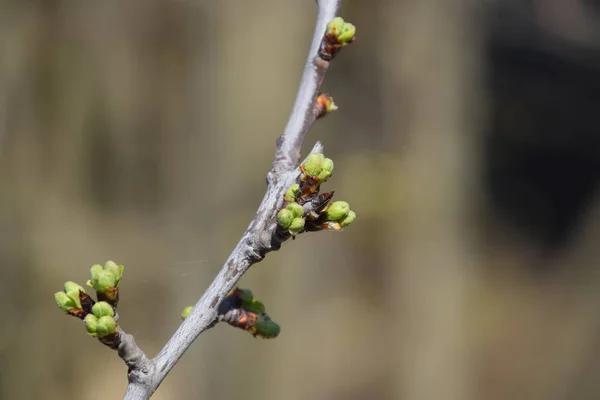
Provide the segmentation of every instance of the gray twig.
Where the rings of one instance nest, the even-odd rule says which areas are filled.
[[[318,16],[310,50],[294,106],[283,134],[279,137],[271,171],[267,175],[267,188],[266,193],[253,219],[242,237],[216,277],[185,320],[159,353],[153,360],[149,360],[135,343],[132,336],[122,332],[120,336],[119,355],[127,363],[129,383],[124,398],[128,400],[148,399],[193,342],[201,333],[213,325],[217,318],[219,305],[247,270],[254,264],[262,260],[268,252],[277,250],[287,238],[276,234],[276,213],[282,207],[285,191],[298,180],[300,172],[298,168],[301,147],[306,134],[316,119],[314,111],[315,100],[330,63],[317,56],[325,32],[327,23],[336,16],[342,0],[317,0]],[[322,146],[318,141],[311,152],[322,152]]]

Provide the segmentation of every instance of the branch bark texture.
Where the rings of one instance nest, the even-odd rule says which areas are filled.
[[[327,23],[337,15],[342,0],[319,0],[317,20],[311,46],[293,109],[283,133],[277,140],[277,146],[271,170],[267,175],[267,188],[266,193],[251,223],[216,277],[185,320],[159,353],[153,360],[148,359],[135,343],[132,336],[121,331],[121,342],[119,346],[119,355],[127,363],[129,383],[124,398],[130,400],[148,399],[198,336],[214,324],[218,316],[218,307],[229,291],[233,289],[244,273],[254,264],[262,260],[268,252],[278,250],[287,237],[282,237],[277,234],[276,214],[283,204],[285,191],[296,182],[301,172],[298,168],[301,147],[306,134],[317,117],[314,111],[315,101],[330,63],[319,57],[319,48],[325,34]],[[322,145],[318,142],[311,152],[322,152]]]

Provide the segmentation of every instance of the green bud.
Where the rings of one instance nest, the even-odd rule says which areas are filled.
[[[304,173],[310,176],[317,176],[321,173],[322,167],[323,162],[325,157],[322,153],[311,153],[307,158],[303,165]]]
[[[322,170],[318,177],[320,181],[325,182],[332,174],[334,168],[334,164],[332,160],[328,158],[325,158],[322,165]]]
[[[122,265],[117,265],[115,262],[111,261],[107,261],[104,267],[104,270],[109,272],[115,276],[116,280],[116,286],[117,288],[119,284],[123,274],[124,266]]]
[[[97,335],[97,331],[98,319],[92,314],[88,314],[84,319],[84,323],[86,327],[88,334],[95,337]]]
[[[112,273],[101,268],[97,269],[92,268],[91,271],[90,278],[91,286],[99,293],[105,293],[116,287],[117,283],[117,279]]]
[[[71,281],[67,281],[69,282],[65,282],[64,286],[65,292],[68,297],[72,299],[75,304],[75,308],[79,308],[78,309],[82,308],[80,298],[80,294],[79,296],[80,291],[85,293],[85,290],[79,285]]]
[[[264,320],[257,322],[254,328],[256,335],[266,339],[274,338],[278,336],[281,330],[279,325],[273,321],[267,316],[265,316]]]
[[[250,289],[239,289],[239,296],[243,302],[249,302],[253,301],[253,294]]]
[[[327,102],[325,111],[328,113],[338,110],[338,106],[335,103],[332,97],[331,99],[330,97],[331,101]]]
[[[353,223],[356,218],[356,214],[354,211],[350,210],[348,214],[345,218],[340,221],[340,226],[343,228]]]
[[[343,30],[345,21],[340,17],[336,17],[328,23],[327,28],[327,34],[332,34],[338,36],[342,30]]]
[[[340,43],[346,44],[352,41],[356,33],[356,29],[354,25],[350,23],[345,22],[341,17],[335,17],[327,26],[327,30],[326,34],[335,36]]]
[[[111,305],[104,301],[100,301],[95,304],[92,308],[92,312],[95,317],[100,318],[104,316],[108,316],[113,317],[114,315],[114,310]]]
[[[115,332],[116,328],[116,322],[113,317],[108,316],[104,316],[99,318],[98,317],[96,330],[99,337],[103,337],[111,334]]]
[[[71,281],[67,281],[64,285],[64,289],[65,293],[71,292],[74,291],[80,291],[85,293],[85,291],[83,287],[76,283]]]
[[[295,202],[297,196],[299,192],[299,184],[294,184],[288,188],[284,197],[285,201],[290,202]]]
[[[103,267],[99,264],[94,264],[90,269],[90,276],[99,272],[103,271]]]
[[[290,210],[286,209],[283,209],[278,212],[277,217],[278,225],[284,229],[288,229],[292,223],[293,219],[294,219],[294,215]]]
[[[327,220],[332,221],[338,221],[344,218],[349,214],[350,208],[348,203],[343,201],[337,201],[332,203],[330,207],[326,210],[325,215]]]
[[[300,204],[293,202],[295,203],[291,203],[285,208],[290,211],[291,211],[295,219],[303,216],[304,212],[303,208]]]
[[[181,318],[184,320],[188,317],[191,312],[193,308],[193,306],[187,306],[183,311],[181,315]]]
[[[55,293],[54,297],[57,304],[63,311],[67,312],[73,309],[75,309],[79,308],[72,298],[67,295],[66,293],[61,291],[62,292],[59,292]]]
[[[356,31],[356,29],[354,25],[350,23],[344,23],[343,27],[340,33],[337,38],[339,39],[337,40],[341,42],[344,44],[350,43],[353,39],[355,35]]]
[[[243,309],[249,312],[257,314],[261,314],[265,312],[265,307],[263,303],[259,301],[255,300],[250,300],[252,301],[244,301],[241,307]]]
[[[294,235],[294,234],[298,234],[302,232],[304,228],[305,224],[305,222],[304,218],[294,218],[290,226],[289,227],[289,232]]]

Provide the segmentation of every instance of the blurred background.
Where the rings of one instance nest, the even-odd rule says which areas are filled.
[[[325,187],[357,211],[358,221],[342,234],[325,232],[303,235],[252,268],[240,283],[266,303],[270,315],[283,326],[281,336],[268,342],[221,324],[200,336],[156,393],[153,399],[251,399],[550,400],[600,398],[600,196],[600,7],[591,0],[511,0],[463,1],[380,0],[345,2],[341,15],[358,27],[357,42],[340,53],[331,67],[324,86],[341,109],[316,124],[307,136],[304,152],[320,139],[337,169]],[[126,266],[120,303],[121,325],[153,357],[179,325],[182,308],[198,300],[248,225],[262,197],[275,146],[292,107],[313,29],[316,10],[313,0],[247,1],[169,0],[97,1],[51,0],[35,1],[3,0],[0,5],[0,335],[0,399],[118,399],[126,388],[126,368],[117,355],[86,335],[82,323],[61,313],[52,299],[65,280],[86,281],[90,265],[112,259]]]

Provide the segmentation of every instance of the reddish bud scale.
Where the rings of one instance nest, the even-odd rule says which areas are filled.
[[[303,174],[301,180],[299,184],[299,193],[296,199],[299,205],[303,205],[309,201],[311,201],[320,190],[320,181],[318,177],[305,174],[303,166],[301,164],[300,169]]]
[[[324,36],[319,49],[319,57],[326,61],[331,61],[343,47],[344,43],[338,40],[338,37],[336,33],[328,33],[324,35]],[[352,43],[356,40],[353,38],[347,43]]]
[[[110,290],[105,293],[101,293],[97,292],[97,295],[98,301],[104,301],[108,303],[114,308],[116,309],[118,304],[119,298],[119,289],[115,287],[116,288],[111,288]]]
[[[82,307],[84,314],[83,319],[88,314],[92,312],[92,307],[94,306],[95,302],[89,295],[81,291],[80,290],[79,295],[79,296]]]
[[[333,104],[333,98],[329,95],[325,93],[320,93],[317,97],[315,104],[314,112],[317,119],[322,117],[326,115],[332,106]]]
[[[252,329],[259,319],[259,314],[249,312],[239,308],[230,311],[226,317],[226,322],[232,326],[248,331],[252,331]]]
[[[109,335],[101,337],[97,337],[100,342],[114,350],[118,350],[118,348],[120,344],[120,338],[119,333],[120,332],[116,331],[115,332]]]

